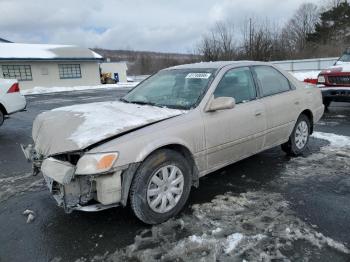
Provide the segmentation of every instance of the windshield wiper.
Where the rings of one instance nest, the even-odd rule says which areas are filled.
[[[146,105],[157,106],[161,106],[157,104],[152,102],[140,101],[129,101],[127,102],[141,105]]]
[[[123,98],[120,98],[119,100],[126,103],[130,103],[131,102]]]

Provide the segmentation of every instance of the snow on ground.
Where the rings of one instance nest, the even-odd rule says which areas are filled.
[[[350,137],[328,133],[319,132],[315,132],[312,134],[312,138],[313,137],[320,139],[326,140],[330,142],[330,146],[337,147],[350,147]]]
[[[21,90],[21,94],[26,95],[42,94],[59,92],[78,91],[96,89],[119,89],[117,88],[124,89],[131,88],[135,87],[138,83],[139,82],[130,82],[132,83],[127,82],[129,83],[108,84],[103,85],[87,86],[82,86],[62,87],[35,87],[32,89]]]
[[[95,257],[93,261],[234,261],[328,261],[332,260],[347,261],[350,251],[345,245],[330,238],[317,231],[317,227],[301,220],[292,209],[290,203],[286,201],[282,194],[265,190],[260,190],[238,194],[230,193],[216,196],[210,203],[192,205],[192,212],[145,230],[135,237],[135,242],[131,245],[114,253]],[[305,178],[312,176],[324,177],[326,178],[333,174],[340,174],[346,180],[349,176],[350,156],[339,156],[338,152],[350,151],[350,137],[341,136],[319,132],[315,132],[312,139],[324,139],[328,141],[319,151],[308,156],[293,158],[286,164],[277,184],[283,188],[283,184],[298,183],[303,183]]]
[[[35,191],[39,188],[40,188],[44,185],[44,181],[42,177],[40,176],[33,178],[33,175],[30,173],[26,173],[23,175],[19,175],[14,177],[10,177],[0,178],[0,202],[4,201],[10,198],[11,196],[23,193],[30,191]]]
[[[324,184],[329,186],[328,182],[332,180],[332,184],[337,184],[337,191],[350,192],[350,137],[328,133],[318,132],[314,132],[312,138],[325,140],[329,143],[324,146],[317,152],[315,152],[306,157],[298,157],[291,160],[286,166],[283,179],[287,181],[289,185],[303,183],[302,180],[311,180],[320,187]]]
[[[290,72],[292,75],[300,81],[304,81],[306,79],[317,79],[318,75],[321,72],[319,71],[305,71],[301,72]]]

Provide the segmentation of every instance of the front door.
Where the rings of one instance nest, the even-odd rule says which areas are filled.
[[[256,87],[249,67],[243,67],[241,68],[235,68],[227,71],[220,81],[213,94],[214,98],[221,97],[233,97],[236,102],[236,106],[231,109],[215,111],[216,112],[204,112],[203,117],[205,129],[208,167],[209,171],[226,165],[245,157],[253,154],[261,149],[260,146],[264,138],[264,132],[266,127],[265,110],[263,103],[257,97]]]

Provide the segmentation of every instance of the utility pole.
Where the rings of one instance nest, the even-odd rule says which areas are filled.
[[[252,58],[252,20],[250,17],[249,22],[249,56],[251,60]]]

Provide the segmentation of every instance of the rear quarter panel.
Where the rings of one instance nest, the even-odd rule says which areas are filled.
[[[16,80],[8,79],[1,79],[0,77],[0,104],[3,105],[6,110],[7,113],[10,114],[24,109],[26,105],[26,101],[24,96],[19,93],[21,92],[11,93],[7,93],[7,92],[12,85],[17,82]]]
[[[303,110],[307,109],[311,111],[313,116],[313,123],[317,123],[321,118],[323,115],[324,111],[324,107],[322,99],[322,95],[321,91],[318,87],[314,85],[301,82],[300,83],[298,89],[300,93],[303,103]]]
[[[300,105],[295,109],[299,112],[295,112],[296,117],[295,122],[296,122],[298,117],[303,111],[308,110],[312,111],[313,119],[313,123],[318,122],[321,118],[324,112],[324,107],[322,99],[322,94],[320,89],[315,85],[303,82],[298,80],[291,74],[285,71],[280,68],[275,66],[278,69],[286,76],[294,87],[298,97],[298,101],[300,101]],[[291,128],[290,132],[291,134],[295,124]]]

